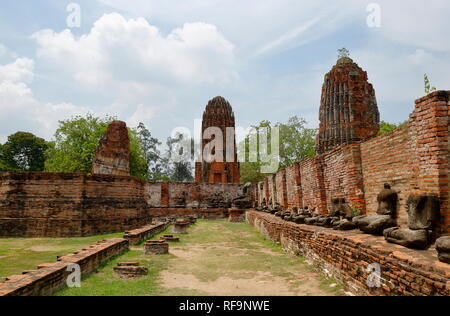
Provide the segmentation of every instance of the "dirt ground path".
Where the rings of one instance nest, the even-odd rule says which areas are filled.
[[[130,251],[99,268],[97,272],[83,280],[80,288],[65,289],[55,294],[63,296],[101,296],[105,295],[116,296],[320,296],[341,295],[343,291],[335,280],[326,280],[301,258],[285,253],[281,247],[265,239],[252,227],[246,223],[230,223],[226,221],[201,221],[188,228],[188,235],[175,235],[181,238],[180,243],[171,243],[169,255],[151,256],[143,255],[143,245],[133,246]],[[134,280],[123,280],[114,275],[113,269],[119,262],[138,262],[149,269],[148,276]],[[168,229],[163,234],[171,233]],[[152,239],[159,239],[158,235]]]
[[[170,253],[175,257],[169,261],[168,269],[161,272],[159,281],[160,285],[167,294],[183,292],[196,292],[204,295],[237,296],[313,296],[338,295],[342,293],[337,283],[331,280],[326,280],[316,272],[300,258],[286,253],[280,247],[265,239],[246,223],[230,223],[223,221],[209,222],[201,221],[190,229],[189,234],[181,237],[184,241],[180,244],[172,244]]]

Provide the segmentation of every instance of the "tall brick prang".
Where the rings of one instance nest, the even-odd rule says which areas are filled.
[[[317,139],[316,150],[318,154],[322,154],[331,150],[337,146],[346,145],[359,142],[376,136],[379,130],[380,115],[377,104],[374,88],[368,81],[367,72],[363,71],[351,58],[344,56],[339,59],[336,64],[329,73],[325,75],[325,81],[322,88],[322,95],[320,109],[320,123],[319,134]]]
[[[130,142],[128,134],[128,130],[125,122],[119,121],[113,121],[108,127],[104,137],[99,141],[99,145],[95,153],[92,170],[92,174],[101,174],[125,176],[130,176],[130,170],[129,160],[130,152]]]
[[[240,173],[239,164],[237,160],[237,155],[235,135],[235,117],[230,103],[222,97],[219,96],[209,101],[203,115],[201,142],[202,161],[196,163],[196,183],[231,183],[238,184],[240,181]],[[215,127],[220,128],[223,138],[223,145],[214,147],[214,154],[221,154],[222,161],[215,161],[209,162],[203,155],[205,147],[212,140],[205,136],[205,131]]]

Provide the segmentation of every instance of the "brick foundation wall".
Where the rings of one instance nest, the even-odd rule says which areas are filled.
[[[110,175],[89,175],[81,173],[0,173],[0,237],[76,237],[112,233],[135,229],[150,224],[153,216],[187,213],[191,215],[200,214],[210,215],[204,209],[230,208],[232,200],[242,194],[242,185],[229,184],[161,183],[149,183],[133,177]],[[223,202],[219,207],[208,199],[214,196]],[[228,215],[221,211],[216,211],[215,218],[219,212],[224,217]],[[168,211],[174,209],[180,211]]]
[[[37,270],[33,271],[27,271],[27,274],[7,277],[8,280],[0,284],[0,296],[48,296],[65,287],[67,279],[73,271],[66,271],[71,264],[77,264],[80,266],[82,278],[96,270],[99,266],[117,256],[122,254],[128,250],[129,244],[128,240],[117,238],[102,241],[84,250],[71,254],[65,256],[59,257],[58,262],[39,265]]]
[[[355,231],[347,232],[340,232],[313,226],[300,225],[284,221],[272,215],[254,211],[247,211],[247,220],[270,240],[282,244],[285,249],[295,254],[303,256],[320,267],[325,274],[335,277],[345,285],[346,290],[356,295],[415,296],[450,296],[450,265],[439,262],[435,259],[435,251],[415,251],[387,243],[384,238],[360,233]],[[371,288],[366,284],[369,275],[368,266],[377,263],[381,268],[381,286]]]
[[[146,211],[147,204],[144,198],[143,182],[136,178],[123,176],[99,175],[89,176],[85,174],[72,173],[68,174],[54,173],[0,173],[0,237],[36,237],[40,236],[51,237],[84,236],[123,231],[129,229],[140,227],[148,223],[150,219]]]
[[[214,208],[210,209],[204,208],[195,209],[185,208],[153,208],[149,210],[152,217],[158,219],[174,219],[192,215],[196,216],[202,219],[209,219],[211,220],[228,218],[230,209],[226,208],[220,208],[218,209]]]
[[[130,245],[136,245],[144,241],[149,239],[158,234],[162,232],[168,227],[168,223],[159,223],[154,225],[150,225],[137,229],[125,232],[125,233],[123,238],[129,241]]]

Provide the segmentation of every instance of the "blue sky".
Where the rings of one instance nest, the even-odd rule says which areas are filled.
[[[175,127],[184,126],[192,129],[194,120],[200,118],[208,100],[219,94],[227,98],[234,108],[238,125],[246,127],[264,120],[285,122],[292,115],[304,117],[311,127],[317,127],[320,96],[324,74],[330,70],[336,60],[337,49],[346,46],[351,52],[351,57],[366,71],[375,88],[382,119],[391,122],[405,121],[413,108],[414,100],[424,94],[423,74],[428,73],[433,85],[440,89],[450,89],[450,18],[450,3],[446,0],[379,1],[345,0],[330,1],[270,0],[94,0],[75,1],[81,8],[81,27],[69,28],[66,22],[69,13],[65,10],[72,1],[52,0],[30,1],[5,0],[0,3],[0,142],[4,142],[7,136],[19,130],[30,131],[47,139],[51,138],[60,120],[79,114],[113,115],[134,127],[142,120],[158,138],[165,139]],[[374,3],[380,8],[380,27],[369,28],[367,6]]]

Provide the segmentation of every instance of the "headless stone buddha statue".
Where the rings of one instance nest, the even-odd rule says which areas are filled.
[[[385,184],[383,189],[379,194],[377,198],[378,204],[378,209],[377,214],[382,215],[389,215],[395,218],[397,210],[398,195],[396,191],[392,190],[390,185],[389,184]]]
[[[396,227],[396,220],[398,196],[397,192],[391,189],[391,187],[389,184],[385,184],[383,189],[377,197],[378,207],[377,214],[372,214],[360,216],[353,218],[353,223],[362,231],[366,233],[377,235],[383,235],[384,230],[389,228]]]
[[[332,211],[330,214],[331,217],[334,218],[331,223],[334,230],[340,230],[344,231],[348,230],[357,229],[356,225],[351,221],[355,216],[353,210],[349,204],[348,204],[344,198],[336,198],[332,200]]]
[[[407,201],[408,219],[408,228],[400,228],[396,227],[385,230],[384,233],[385,238],[388,242],[397,244],[414,249],[427,249],[436,239],[438,232],[440,213],[440,202],[438,196],[422,195],[416,195],[412,194]]]

